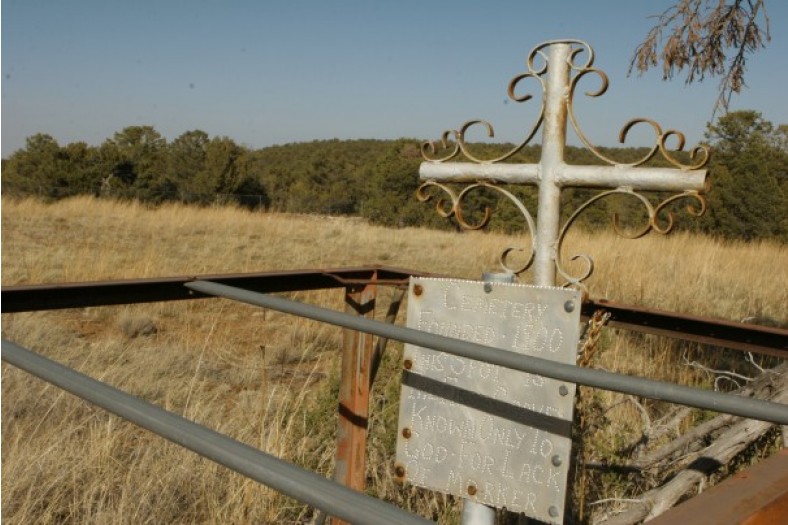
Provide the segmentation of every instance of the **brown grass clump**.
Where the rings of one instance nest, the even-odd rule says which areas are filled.
[[[332,470],[340,329],[220,299],[2,315],[3,336],[76,369],[246,443],[329,476]],[[470,278],[496,268],[499,252],[518,240],[496,233],[453,233],[414,228],[384,229],[356,219],[261,213],[232,208],[197,208],[170,204],[153,209],[142,205],[81,197],[46,205],[38,200],[2,200],[2,285],[383,264]],[[2,364],[2,519],[8,523],[297,523],[311,518],[310,509],[86,404],[10,366]],[[785,324],[788,274],[786,246],[771,242],[746,243],[723,241],[682,233],[630,241],[606,232],[590,235],[580,231],[567,241],[568,251],[593,255],[597,270],[589,285],[591,297],[736,320],[756,318]],[[391,345],[373,393],[368,476],[371,493],[445,523],[457,522],[457,506],[450,497],[396,486],[390,476],[398,406],[398,345]],[[685,365],[683,355],[695,360],[707,355],[700,346],[606,330],[594,365],[631,374],[709,386],[712,379]],[[642,430],[642,412],[621,395],[598,391],[593,398],[605,422],[589,439],[597,458],[609,458],[632,445]],[[589,489],[588,500],[619,497],[631,489],[621,479],[605,478]],[[291,294],[297,300],[342,309],[342,292],[336,290]],[[714,364],[751,373],[739,353],[715,351]],[[645,403],[654,421],[667,409],[663,403]],[[389,293],[382,291],[379,313],[384,314]]]

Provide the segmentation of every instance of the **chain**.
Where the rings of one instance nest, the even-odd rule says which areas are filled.
[[[585,465],[588,459],[588,452],[585,446],[585,441],[592,426],[586,418],[590,408],[589,403],[591,391],[583,387],[578,387],[576,398],[576,405],[577,423],[575,440],[577,449],[576,476],[578,483],[578,503],[577,507],[580,521],[584,520],[585,508],[584,510],[587,478],[587,472]],[[592,361],[598,349],[598,343],[603,328],[611,316],[609,312],[602,310],[596,310],[589,320],[585,332],[584,337],[578,354],[577,365],[586,368]]]
[[[589,365],[597,351],[597,344],[603,327],[608,321],[611,315],[610,312],[602,310],[596,310],[588,322],[583,342],[579,352],[577,364],[580,366],[585,367]]]

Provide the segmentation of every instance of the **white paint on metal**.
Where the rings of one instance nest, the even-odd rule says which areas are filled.
[[[534,284],[542,286],[551,286],[555,284],[555,269],[556,249],[560,223],[560,195],[561,189],[556,182],[556,167],[563,163],[565,146],[570,72],[569,58],[571,46],[565,42],[551,46],[545,93],[545,108],[542,151],[540,162],[539,207],[535,241],[534,270]]]
[[[575,385],[408,344],[405,348],[396,462],[404,467],[404,479],[416,485],[470,499],[480,504],[520,512],[549,523],[561,523],[561,516],[550,516],[550,506],[563,510],[571,446],[571,428]],[[418,330],[566,363],[575,363],[579,334],[580,294],[577,290],[503,283],[441,279],[412,278],[408,303],[407,325]],[[567,312],[567,301],[578,306]]]
[[[623,165],[583,166],[560,163],[555,166],[555,183],[561,187],[577,187],[611,189],[622,187],[629,187],[635,190],[672,191],[694,190],[702,192],[707,190],[707,170],[678,170],[674,168],[665,168],[643,167],[633,168]],[[480,180],[510,184],[537,185],[540,181],[540,164],[479,164],[464,162],[438,163],[425,162],[420,165],[419,173],[421,179],[442,182],[476,182]]]
[[[484,180],[511,183],[536,184],[539,190],[538,217],[534,241],[534,284],[542,286],[555,285],[560,218],[560,192],[565,187],[624,188],[635,190],[678,191],[692,190],[702,192],[707,189],[706,170],[701,170],[635,167],[624,164],[604,166],[585,166],[569,165],[564,162],[567,122],[571,100],[572,43],[578,41],[552,41],[536,48],[532,54],[549,44],[549,50],[544,87],[544,104],[543,137],[541,157],[538,164],[497,164],[490,162],[466,163],[424,162],[420,168],[420,177],[424,180],[448,182],[478,182]],[[650,122],[658,132],[658,141],[664,141],[665,136],[658,125],[646,119],[637,119],[636,122]]]

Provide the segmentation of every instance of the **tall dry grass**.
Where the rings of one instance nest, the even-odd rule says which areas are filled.
[[[208,300],[2,315],[3,336],[104,381],[266,451],[329,475],[332,467],[337,358],[342,333],[336,328],[220,300]],[[32,199],[2,201],[2,285],[381,264],[473,278],[496,267],[499,252],[517,240],[494,233],[452,233],[412,228],[391,230],[352,219],[257,213],[231,208],[195,208],[172,204],[157,208],[82,197],[46,204]],[[2,370],[2,517],[9,523],[266,523],[299,522],[309,519],[311,510],[83,403],[3,363]],[[591,297],[736,320],[753,317],[785,323],[788,300],[788,252],[782,244],[729,242],[681,233],[630,241],[604,231],[593,235],[580,232],[568,240],[568,251],[592,254],[597,270],[589,285]],[[457,508],[451,498],[398,487],[391,481],[389,453],[396,436],[398,346],[392,346],[373,394],[369,477],[372,493],[445,523],[457,521]],[[606,331],[595,367],[709,386],[710,378],[685,365],[683,357],[697,359],[705,349],[662,339]],[[639,436],[642,414],[620,395],[599,392],[596,399],[609,422],[588,439],[600,457],[613,455]],[[620,479],[605,479],[588,492],[589,500],[625,495],[630,488]],[[297,299],[340,309],[341,291],[295,293]],[[746,372],[748,366],[736,352],[716,352],[716,361]],[[665,405],[646,404],[656,419]],[[388,295],[383,291],[379,310],[384,311]]]

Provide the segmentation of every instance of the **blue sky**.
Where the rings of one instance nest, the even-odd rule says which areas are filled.
[[[170,141],[187,130],[202,129],[212,136],[225,135],[249,147],[332,138],[438,138],[442,131],[477,117],[491,120],[499,140],[516,141],[529,129],[535,103],[518,104],[507,100],[506,89],[510,78],[524,71],[526,55],[538,42],[561,37],[588,41],[596,52],[596,66],[608,73],[611,88],[600,98],[579,97],[576,106],[579,121],[593,141],[601,145],[615,145],[619,128],[632,117],[652,117],[665,127],[684,131],[691,146],[701,138],[717,95],[717,78],[686,87],[681,77],[665,83],[656,69],[642,77],[627,77],[628,60],[654,21],[646,18],[671,6],[671,0],[545,1],[313,1],[283,0],[257,1],[95,0],[2,0],[2,156],[24,147],[26,137],[39,132],[51,134],[61,145],[80,140],[95,146],[129,125],[152,125]],[[732,109],[756,109],[774,123],[788,123],[788,104],[783,93],[788,83],[784,59],[788,48],[788,2],[767,1],[773,37],[769,47],[750,58],[746,91],[733,100]],[[628,144],[643,145],[649,138],[636,133]],[[588,90],[597,84],[589,79]],[[570,130],[570,143],[577,143]]]

